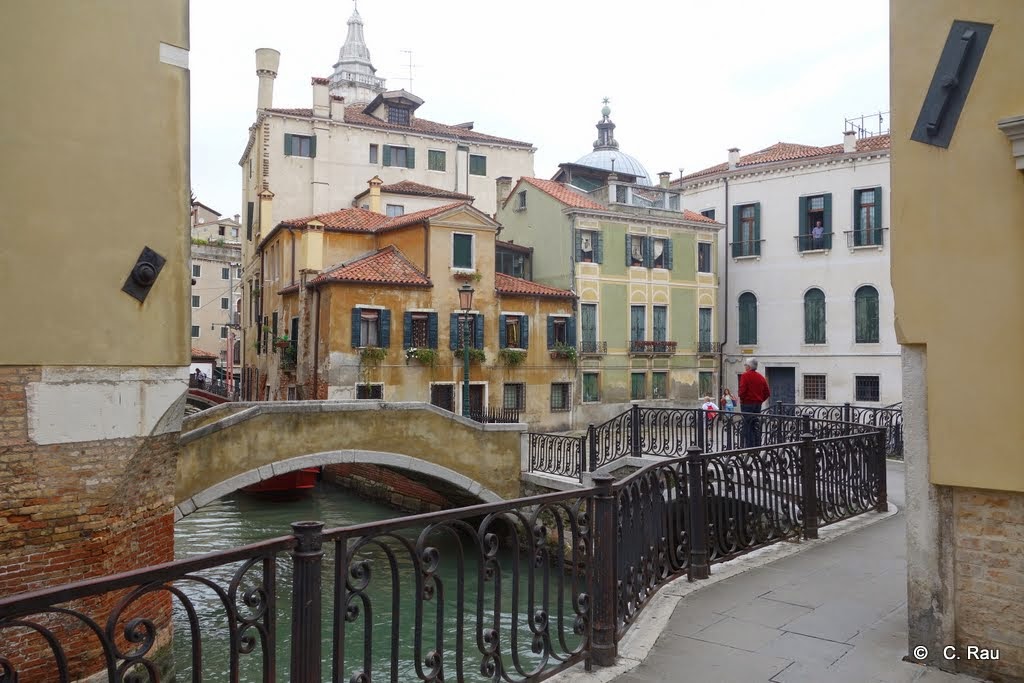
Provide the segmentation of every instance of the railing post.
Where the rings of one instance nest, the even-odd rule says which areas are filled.
[[[584,474],[587,470],[588,461],[587,454],[587,446],[588,440],[586,436],[580,436],[579,439],[579,479],[582,484],[584,478]]]
[[[321,534],[324,524],[315,520],[291,523],[292,530],[298,544],[291,554],[293,562],[291,654],[290,681],[297,683],[321,683],[321,641],[322,637],[321,608],[322,595],[321,586],[321,575],[323,551]]]
[[[695,416],[696,446],[700,452],[707,452],[706,444],[707,414],[705,410],[701,409],[695,409]]]
[[[588,427],[589,454],[589,471],[594,472],[597,468],[598,458],[596,432],[595,426],[592,422]]]
[[[781,400],[777,400],[775,406],[776,404],[776,407],[775,414],[780,415],[784,414],[783,413],[783,403]]]
[[[631,408],[631,429],[630,436],[631,456],[637,458],[641,457],[641,443],[640,406],[634,402]]]
[[[811,419],[810,415],[806,414],[801,416],[801,434],[813,434],[812,430]]]
[[[689,525],[688,534],[690,549],[690,555],[687,575],[689,581],[705,579],[710,576],[708,541],[707,504],[705,486],[705,462],[700,451],[696,447],[687,448],[687,480]]]
[[[877,463],[878,499],[876,505],[875,511],[881,513],[888,511],[887,496],[887,472],[886,461],[887,439],[887,431],[884,427],[879,429],[877,436],[878,441],[877,450],[875,461]]]
[[[593,625],[591,647],[591,661],[599,666],[611,666],[615,664],[617,653],[617,615],[616,538],[616,502],[612,486],[615,477],[605,474],[598,474],[592,479],[596,488],[594,495],[593,556]]]
[[[843,422],[845,423],[843,429],[845,434],[850,434],[851,432],[849,424],[852,420],[851,419],[851,402],[845,402],[843,408]]]
[[[813,435],[806,430],[801,436],[801,505],[803,516],[803,539],[818,539],[818,499],[816,483],[816,452]]]

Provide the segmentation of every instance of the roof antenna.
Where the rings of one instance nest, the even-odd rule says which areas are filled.
[[[408,65],[408,69],[409,75],[407,79],[409,84],[408,90],[411,92],[413,91],[413,67],[418,65],[413,65],[413,54],[412,50],[401,50],[402,53],[408,54],[409,58]]]

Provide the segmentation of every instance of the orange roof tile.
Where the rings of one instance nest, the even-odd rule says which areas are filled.
[[[396,285],[401,286],[432,287],[430,279],[404,256],[395,246],[391,245],[371,254],[323,273],[312,280],[312,285],[328,282],[339,282]]]
[[[303,227],[315,220],[323,224],[326,228],[330,228],[361,232],[373,232],[389,220],[387,216],[367,210],[358,208],[348,208],[337,211],[300,218],[284,220],[280,223],[286,226]]]
[[[523,176],[520,180],[529,184],[546,193],[565,205],[577,208],[600,210],[608,210],[605,206],[595,201],[564,184],[555,181]]]
[[[683,216],[686,221],[687,220],[718,225],[722,225],[715,220],[698,213],[687,209],[683,209]]]
[[[193,360],[202,359],[212,360],[216,360],[220,357],[218,355],[195,347],[191,347],[191,357]]]
[[[495,289],[500,294],[565,298],[574,298],[575,294],[571,291],[560,289],[523,279],[495,272]]]
[[[416,224],[420,222],[425,221],[437,215],[458,207],[468,205],[468,202],[456,202],[390,218],[386,222],[375,229],[376,233],[384,231]]]
[[[736,166],[738,168],[825,156],[843,153],[843,144],[830,145],[824,147],[780,142],[766,148],[741,157]],[[857,139],[856,153],[884,150],[890,147],[890,134]],[[730,166],[726,162],[683,176],[682,181],[728,171]],[[678,185],[680,181],[674,181],[672,185]]]
[[[329,85],[329,77],[315,77],[315,76],[311,78],[311,85]]]
[[[404,180],[397,183],[381,186],[381,193],[401,194],[419,196],[448,198],[472,201],[473,197],[469,195],[430,186],[408,180]],[[368,190],[362,194],[366,194]]]

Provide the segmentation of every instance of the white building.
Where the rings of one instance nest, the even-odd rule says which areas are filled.
[[[238,216],[231,218],[221,217],[217,211],[198,201],[193,201],[191,215],[191,261],[190,266],[192,287],[190,295],[191,311],[191,345],[194,351],[200,350],[218,357],[218,368],[227,368],[229,341],[235,340],[232,349],[233,365],[240,362],[238,338],[229,325],[238,318],[231,316],[240,310],[241,292],[241,249]]]
[[[721,240],[718,257],[723,307],[717,325],[723,348],[722,380],[735,392],[743,358],[755,356],[772,387],[773,401],[887,405],[901,400],[900,350],[895,337],[889,247],[890,142],[887,134],[860,138],[854,133],[846,133],[842,144],[823,147],[783,143],[743,156],[731,148],[728,162],[684,176],[673,184],[682,187],[685,207],[726,223],[729,240]]]

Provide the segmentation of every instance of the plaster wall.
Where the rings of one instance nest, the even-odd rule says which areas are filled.
[[[499,207],[496,219],[502,226],[499,239],[533,247],[533,280],[552,286],[567,289],[573,286],[571,274],[572,252],[574,243],[568,227],[570,220],[562,211],[563,205],[548,194],[527,183],[519,183],[514,189],[512,198],[503,207]],[[527,210],[517,210],[517,199],[514,195],[520,191],[527,192]]]

